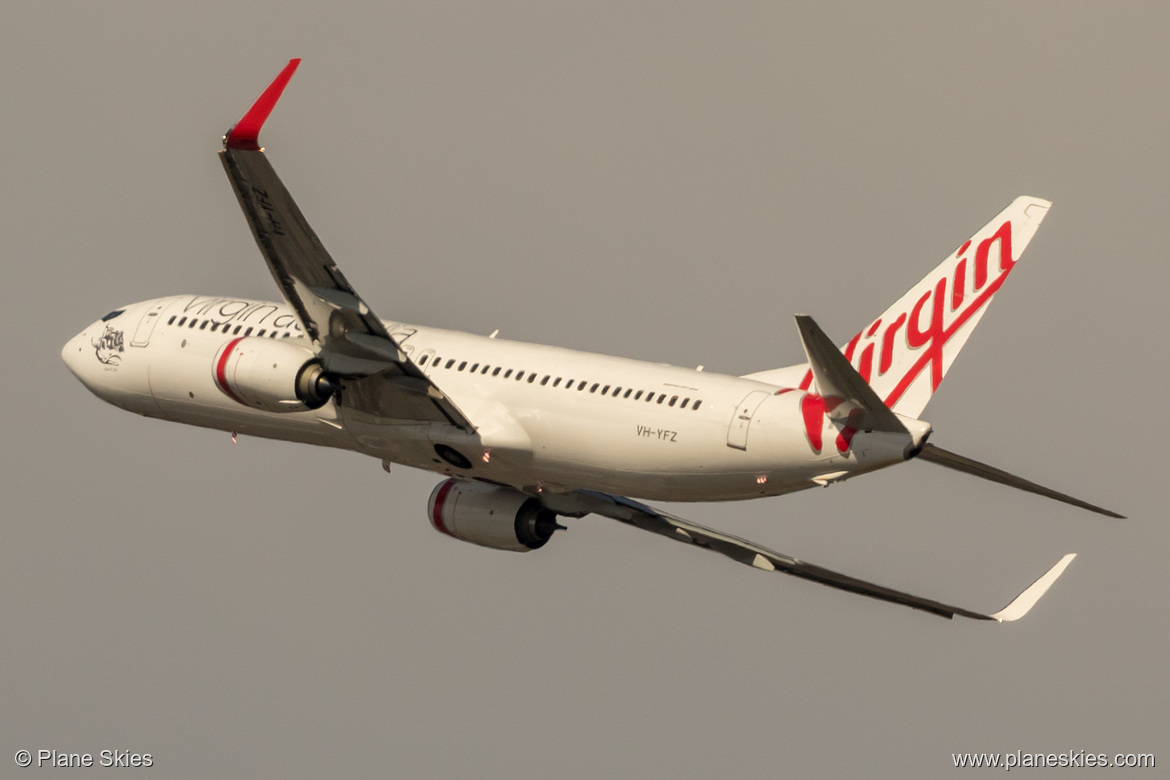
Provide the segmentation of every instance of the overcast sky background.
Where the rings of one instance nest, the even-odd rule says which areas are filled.
[[[1150,3],[809,4],[750,3],[6,2],[0,8],[0,220],[4,249],[0,564],[0,776],[29,776],[11,762],[16,749],[151,752],[157,777],[732,777],[764,772],[795,776],[938,777],[952,770],[952,752],[1151,752],[1170,765],[1166,552],[1166,330],[1170,9]],[[1018,194],[1055,201],[1038,235],[925,414],[939,444],[1130,515],[1117,522],[921,463],[786,498],[670,509],[824,566],[973,609],[997,610],[1067,551],[1080,556],[1026,620],[1007,625],[953,621],[757,571],[597,518],[579,520],[538,553],[521,556],[456,543],[429,528],[424,507],[436,477],[400,467],[387,477],[375,459],[145,420],[98,402],[58,359],[65,340],[116,305],[174,293],[278,296],[215,155],[221,136],[292,56],[306,58],[263,134],[271,159],[348,278],[383,317],[739,374],[803,360],[791,313],[807,311],[839,342],[867,323]]]

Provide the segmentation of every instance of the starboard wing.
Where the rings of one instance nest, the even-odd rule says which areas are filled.
[[[279,288],[317,350],[325,370],[340,379],[342,404],[377,416],[399,420],[447,422],[469,432],[475,427],[450,399],[410,360],[382,323],[341,272],[279,178],[258,142],[259,132],[301,60],[293,59],[225,136],[220,157],[256,241]]]

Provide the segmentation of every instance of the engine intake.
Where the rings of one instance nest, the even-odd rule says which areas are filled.
[[[440,532],[457,539],[490,548],[522,552],[542,547],[559,527],[556,521],[556,514],[541,505],[538,499],[510,488],[457,479],[448,479],[438,485],[432,493],[428,505],[428,513],[432,526]]]
[[[255,337],[240,337],[228,342],[215,357],[212,368],[215,384],[226,396],[243,405],[268,411],[282,413],[305,411],[320,408],[337,392],[337,386],[325,372],[313,351],[298,344]]]

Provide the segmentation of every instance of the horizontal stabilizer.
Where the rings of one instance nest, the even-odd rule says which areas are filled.
[[[830,417],[860,429],[902,433],[907,430],[898,418],[884,403],[812,318],[806,315],[796,315],[797,325],[819,393],[826,399],[840,399],[834,404],[825,404]]]
[[[927,443],[916,456],[920,459],[1004,485],[1043,496],[1113,518],[1124,519],[1124,516],[1106,509],[1096,506],[1024,479],[983,463],[976,461]]]

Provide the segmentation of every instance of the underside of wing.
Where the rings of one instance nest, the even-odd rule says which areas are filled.
[[[474,427],[468,419],[409,359],[376,316],[341,273],[274,170],[258,142],[258,133],[300,61],[294,58],[225,137],[220,158],[257,243],[278,286],[316,348],[325,370],[339,380],[342,404],[389,419],[446,422],[470,432]]]
[[[578,511],[598,514],[638,528],[719,553],[740,563],[767,571],[778,571],[832,587],[876,599],[899,604],[948,618],[957,615],[978,620],[1013,621],[1023,617],[1056,580],[1075,556],[1071,553],[1064,556],[1049,570],[999,612],[981,613],[903,592],[855,578],[766,548],[745,539],[697,524],[658,510],[627,498],[593,491],[578,491],[561,499],[577,504]]]

